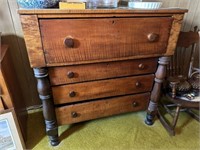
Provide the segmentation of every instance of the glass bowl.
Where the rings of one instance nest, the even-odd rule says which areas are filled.
[[[88,0],[87,3],[87,8],[114,8],[118,7],[118,1],[120,0]]]

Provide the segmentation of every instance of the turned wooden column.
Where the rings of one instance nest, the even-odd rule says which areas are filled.
[[[166,67],[170,60],[170,57],[160,57],[158,63],[159,64],[157,70],[155,74],[154,84],[153,89],[151,93],[150,101],[147,112],[145,123],[148,125],[152,125],[154,122],[155,115],[157,114],[157,110],[158,102],[160,98],[161,92],[161,87],[166,75]]]
[[[58,128],[55,113],[53,101],[52,96],[51,89],[48,77],[48,73],[46,68],[34,68],[34,74],[37,80],[37,88],[39,95],[40,98],[42,102],[43,108],[43,115],[45,120],[46,128],[46,132],[49,137],[51,145],[54,146],[58,145],[59,144],[58,133]]]

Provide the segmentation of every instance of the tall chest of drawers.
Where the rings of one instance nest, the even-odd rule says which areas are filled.
[[[79,10],[64,10],[50,9],[48,10],[19,10],[30,64],[33,69],[38,85],[38,92],[43,105],[43,113],[46,125],[46,131],[50,139],[52,145],[56,145],[59,143],[58,136],[58,126],[61,125],[74,123],[107,116],[129,112],[147,110],[146,124],[151,124],[156,113],[157,103],[159,98],[161,83],[165,76],[165,67],[169,60],[168,56],[173,55],[184,14],[186,10],[179,9],[141,10],[111,9]]]

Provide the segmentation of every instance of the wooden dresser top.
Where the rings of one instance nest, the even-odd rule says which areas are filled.
[[[116,9],[90,9],[80,10],[76,10],[62,9],[64,10],[58,9],[19,9],[18,12],[19,14],[24,15],[41,15],[41,17],[44,15],[75,15],[79,14],[84,15],[90,15],[111,14],[117,17],[119,13],[121,16],[122,14],[126,15],[135,16],[145,15],[145,16],[158,14],[163,15],[169,14],[167,15],[174,14],[182,14],[187,12],[189,10],[185,9],[179,9],[181,8],[171,9],[168,8],[150,10],[146,9],[123,9],[118,8]]]

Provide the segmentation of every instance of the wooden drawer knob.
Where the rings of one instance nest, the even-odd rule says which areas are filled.
[[[78,117],[78,116],[77,112],[71,112],[71,117],[74,118]]]
[[[134,107],[138,106],[138,103],[137,102],[133,102],[132,106],[133,104],[133,108]]]
[[[64,42],[66,47],[71,48],[75,47],[74,46],[74,42],[73,38],[69,37],[67,37]]]
[[[150,42],[154,42],[158,40],[159,36],[159,35],[155,33],[151,33],[147,35],[147,37]]]
[[[76,96],[76,92],[72,91],[70,91],[69,96],[71,97],[75,97]]]
[[[73,78],[74,76],[74,72],[70,71],[67,73],[67,77],[69,78]]]
[[[141,64],[138,65],[138,67],[141,71],[142,70],[145,68],[145,65],[141,63]]]
[[[136,87],[140,87],[141,85],[142,84],[138,81],[135,83]]]

